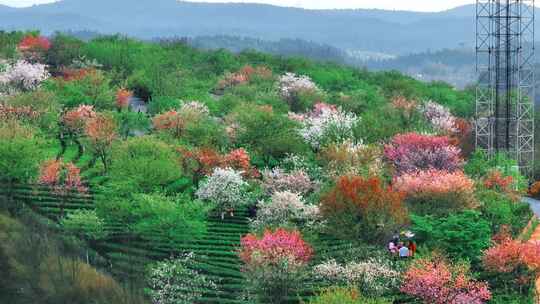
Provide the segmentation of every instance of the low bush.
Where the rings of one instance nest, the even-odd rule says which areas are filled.
[[[483,250],[489,247],[491,238],[491,234],[490,223],[478,212],[468,210],[460,213],[452,214],[446,217],[439,218],[415,216],[411,216],[412,222],[411,230],[415,233],[419,243],[423,243],[432,248],[437,248],[446,252],[450,258],[454,260],[465,259],[478,264]]]

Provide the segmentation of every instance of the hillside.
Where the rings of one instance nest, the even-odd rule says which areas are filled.
[[[76,304],[144,303],[249,304],[381,304],[452,303],[456,298],[465,303],[532,303],[534,296],[531,284],[539,274],[540,243],[526,242],[538,225],[528,204],[520,199],[527,193],[529,180],[517,170],[516,162],[502,153],[491,158],[473,148],[474,90],[459,90],[441,82],[424,83],[397,72],[378,72],[298,57],[287,58],[254,51],[200,50],[174,38],[152,43],[118,35],[84,41],[60,33],[50,38],[27,32],[2,32],[0,38],[0,268],[11,276],[0,278],[0,290],[10,303]],[[540,198],[540,181],[533,184],[528,195]]]
[[[197,36],[234,35],[273,41],[281,39],[300,39],[326,44],[343,49],[377,52],[391,54],[400,54],[463,46],[474,47],[474,6],[467,6],[437,13],[422,13],[395,11],[373,10],[310,10],[255,4],[219,4],[180,2],[173,0],[142,0],[138,1],[124,0],[98,0],[94,1],[72,0],[64,0],[56,3],[16,9],[4,7],[0,9],[0,28],[9,30],[16,29],[39,29],[48,34],[54,31],[81,30],[89,30],[104,33],[121,33],[144,39],[169,36]]]

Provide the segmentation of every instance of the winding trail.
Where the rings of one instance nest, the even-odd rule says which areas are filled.
[[[537,218],[540,218],[540,200],[532,199],[534,198],[525,197],[524,196],[523,201],[528,203]],[[540,242],[540,225],[538,225],[534,232],[532,234],[529,240],[529,242]],[[536,293],[537,295],[535,303],[540,304],[540,276],[535,283],[536,289]]]

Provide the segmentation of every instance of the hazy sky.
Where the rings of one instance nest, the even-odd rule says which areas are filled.
[[[466,4],[474,3],[474,0],[246,0],[194,0],[200,2],[253,2],[266,3],[285,6],[293,6],[317,9],[324,8],[370,8],[393,9],[421,11],[439,11]],[[0,4],[20,7],[35,4],[54,2],[54,0],[0,0]],[[132,0],[135,2],[138,0]]]

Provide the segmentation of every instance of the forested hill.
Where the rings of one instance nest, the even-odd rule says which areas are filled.
[[[309,10],[257,4],[229,4],[180,2],[173,0],[96,0],[92,1],[78,0],[64,0],[56,3],[16,9],[0,5],[0,29],[39,29],[48,34],[57,30],[89,30],[105,33],[121,33],[145,39],[167,36],[203,36],[226,35],[242,36],[267,40],[292,39],[300,38],[304,40],[327,44],[342,49],[398,54],[417,52],[462,46],[473,46],[474,36],[474,6],[466,6],[438,13],[427,13],[375,10]]]

